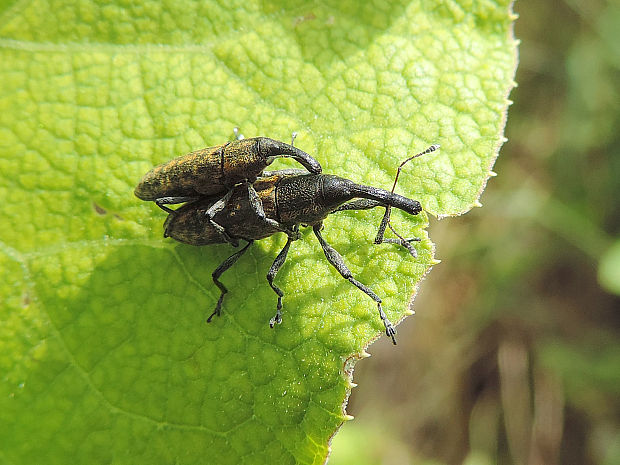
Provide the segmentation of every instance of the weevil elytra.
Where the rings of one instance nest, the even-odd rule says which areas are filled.
[[[313,174],[321,173],[322,169],[318,161],[305,152],[293,146],[294,136],[291,145],[267,137],[244,138],[238,134],[235,127],[236,139],[225,144],[192,152],[155,167],[145,174],[135,189],[134,194],[142,200],[153,201],[161,208],[169,213],[173,211],[165,205],[189,202],[205,196],[220,196],[219,202],[214,202],[207,214],[212,226],[225,241],[236,245],[237,243],[213,218],[217,213],[225,208],[231,194],[232,187],[241,183],[245,185],[256,215],[267,226],[276,228],[283,232],[292,233],[273,219],[264,215],[260,201],[253,187],[253,183],[276,158],[283,157],[293,158]]]
[[[386,211],[374,243],[390,242],[403,246],[416,258],[416,251],[412,244],[417,238],[405,239],[394,230],[390,223],[390,208],[394,207],[412,215],[417,215],[422,209],[420,203],[394,193],[398,173],[391,191],[369,186],[357,184],[350,180],[333,175],[308,173],[300,170],[282,170],[268,173],[256,180],[253,186],[262,204],[266,217],[273,219],[293,232],[297,232],[300,226],[312,227],[329,263],[346,279],[376,302],[380,318],[383,322],[386,334],[396,344],[394,327],[383,311],[381,298],[368,287],[354,278],[341,256],[322,236],[323,221],[329,214],[346,210],[361,210],[385,206]],[[245,240],[247,244],[224,261],[211,275],[221,292],[214,311],[206,321],[211,321],[213,316],[220,315],[223,299],[228,290],[219,280],[220,276],[242,256],[253,242],[275,234],[279,229],[265,224],[256,214],[247,190],[244,186],[236,186],[231,192],[227,207],[217,212],[213,218],[231,238]],[[184,205],[169,215],[164,224],[164,236],[185,243],[197,246],[227,242],[212,225],[207,213],[220,198],[212,195]],[[290,233],[286,244],[273,263],[267,275],[268,283],[277,295],[277,312],[270,322],[271,327],[281,322],[283,292],[274,282],[276,275],[286,259],[291,243],[300,237]],[[398,174],[404,164],[415,157],[437,150],[440,146],[434,145],[423,152],[409,158],[399,166]],[[396,235],[398,239],[385,239],[384,234],[387,225]]]

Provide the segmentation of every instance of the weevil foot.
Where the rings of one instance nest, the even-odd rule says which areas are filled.
[[[292,229],[287,229],[284,231],[290,239],[291,241],[295,241],[301,239],[301,234],[299,230],[299,229],[294,228]]]
[[[383,323],[384,323],[386,335],[391,338],[394,345],[396,345],[396,341],[395,337],[396,331],[393,325],[388,319],[383,310],[379,301],[378,303],[378,309],[380,317]]]
[[[219,310],[215,310],[206,320],[207,323],[209,323],[211,322],[213,317],[217,315],[219,318],[220,314],[218,311]]]
[[[413,258],[417,258],[417,252],[411,242],[417,242],[422,239],[414,237],[413,238],[399,239],[385,239],[387,238],[382,239],[382,243],[391,243],[400,245],[405,248],[406,248]]]
[[[400,242],[403,247],[405,247],[413,258],[417,258],[417,252],[413,245],[411,244],[411,240],[407,239],[405,240]]]
[[[390,321],[386,319],[384,322],[385,327],[386,331],[386,335],[391,338],[394,345],[396,345],[396,338],[395,340],[396,331],[394,327]]]
[[[222,293],[219,298],[215,308],[213,312],[206,320],[207,324],[208,322],[209,324],[214,316],[218,316],[218,318],[221,314],[221,307],[225,293]]]
[[[281,324],[282,322],[282,317],[279,308],[275,316],[271,318],[269,324],[271,328],[275,328],[273,327],[277,324]]]
[[[413,258],[417,258],[418,256],[417,251],[410,242],[420,242],[421,240],[422,239],[415,237],[411,237],[413,238],[406,238],[403,244],[404,247],[409,251]]]

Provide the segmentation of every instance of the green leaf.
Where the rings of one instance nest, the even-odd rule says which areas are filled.
[[[209,325],[203,323],[220,295],[209,274],[234,250],[230,246],[190,247],[162,239],[163,212],[133,197],[133,187],[149,168],[183,153],[229,140],[236,125],[248,136],[262,135],[287,141],[292,131],[300,132],[296,145],[319,159],[325,170],[363,183],[389,188],[400,160],[437,142],[443,149],[406,165],[398,187],[400,193],[420,200],[427,211],[438,216],[461,214],[476,204],[503,139],[502,133],[516,59],[509,2],[311,2],[108,2],[43,0],[5,3],[0,9],[0,192],[3,198],[0,234],[0,286],[4,303],[0,317],[0,463],[323,463],[330,438],[345,419],[343,404],[349,392],[353,363],[382,329],[374,302],[343,279],[327,263],[316,240],[308,232],[296,243],[275,282],[285,291],[283,325],[271,330],[268,325],[277,301],[264,276],[285,241],[281,234],[259,242],[222,279],[229,289],[222,316]],[[420,237],[417,260],[390,244],[372,245],[382,211],[342,212],[325,220],[325,238],[341,253],[355,276],[382,297],[388,318],[401,321],[421,279],[433,263],[433,246],[426,233],[427,217],[394,213],[394,225],[403,235]]]

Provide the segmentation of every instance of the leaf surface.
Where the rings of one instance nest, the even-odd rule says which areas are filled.
[[[272,330],[267,324],[275,311],[276,298],[264,277],[286,239],[278,235],[259,242],[221,279],[229,289],[221,316],[208,326],[204,321],[220,295],[210,274],[234,249],[228,246],[191,247],[162,239],[163,211],[132,196],[137,181],[154,165],[199,148],[220,144],[232,137],[232,127],[239,126],[247,137],[262,135],[286,141],[297,130],[297,146],[320,159],[325,171],[389,190],[399,162],[435,142],[443,148],[406,165],[396,191],[421,202],[427,212],[439,216],[462,214],[476,204],[500,146],[516,59],[509,2],[313,2],[112,2],[44,0],[5,3],[0,8],[0,188],[3,197],[0,260],[3,306],[0,317],[0,463],[323,463],[328,453],[328,441],[345,418],[343,406],[350,388],[351,363],[382,330],[374,302],[330,268],[310,231],[294,245],[275,282],[285,291],[283,324]],[[395,211],[393,224],[402,235],[419,237],[417,260],[391,244],[372,245],[382,211],[336,213],[325,221],[324,237],[341,253],[355,277],[381,295],[388,318],[398,322],[405,315],[418,283],[433,263],[433,246],[426,233],[427,214],[412,217]]]

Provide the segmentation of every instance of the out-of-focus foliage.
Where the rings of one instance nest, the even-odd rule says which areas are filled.
[[[392,464],[616,464],[620,463],[620,256],[618,242],[620,218],[620,9],[617,2],[567,0],[562,2],[524,0],[517,3],[516,36],[521,39],[521,61],[507,127],[508,141],[496,166],[499,177],[491,181],[481,200],[485,207],[460,218],[431,224],[431,233],[439,245],[437,256],[444,261],[426,282],[415,305],[418,315],[400,327],[399,351],[392,351],[384,341],[373,347],[373,358],[358,365],[354,379],[361,386],[352,393],[349,410],[357,420],[346,424],[334,442],[331,465],[355,463]],[[364,447],[351,447],[349,443],[364,440]],[[401,438],[395,443],[392,434],[396,430]]]

